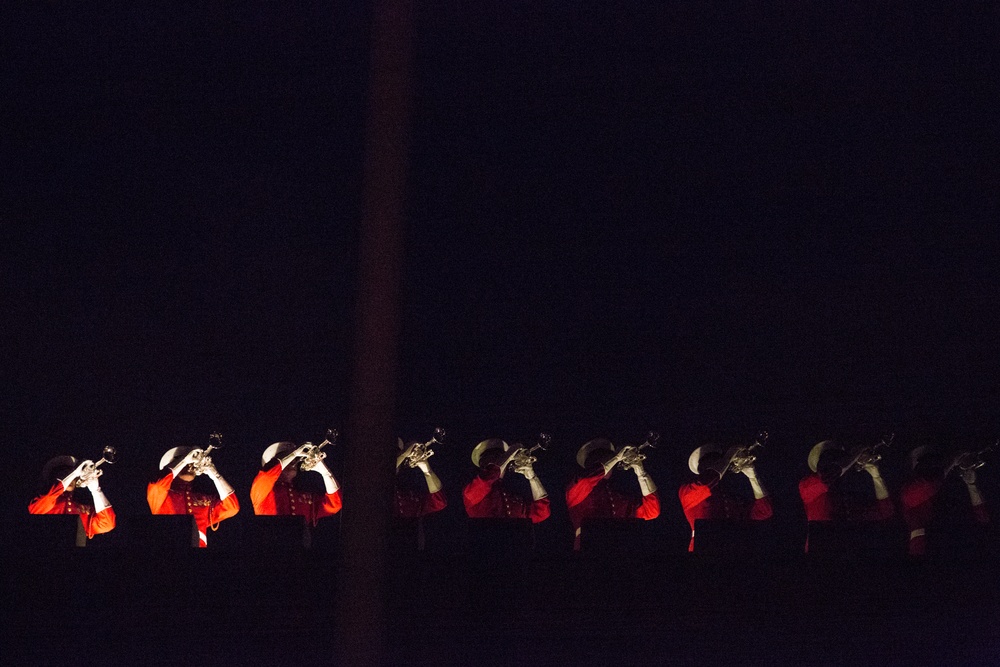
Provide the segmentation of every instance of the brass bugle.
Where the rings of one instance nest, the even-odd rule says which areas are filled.
[[[737,450],[730,459],[729,469],[736,473],[741,473],[744,469],[753,465],[757,458],[757,451],[765,446],[770,434],[766,431],[760,431],[756,437],[753,443]]]
[[[97,462],[93,462],[86,465],[82,469],[78,479],[77,484],[81,486],[85,485],[91,480],[101,476],[103,472],[99,467],[105,463],[113,464],[117,454],[117,449],[109,445],[103,448],[102,452],[102,456]]]
[[[965,452],[956,457],[954,467],[958,468],[961,472],[965,472],[975,470],[984,466],[986,462],[984,456],[997,447],[1000,442],[999,441],[973,452]]]
[[[529,448],[519,443],[515,445],[503,465],[502,468],[508,464],[512,464],[516,470],[516,468],[532,464],[539,459],[532,454],[539,449],[546,450],[551,443],[551,435],[546,433],[541,433],[538,438],[536,444]]]
[[[640,462],[647,459],[646,455],[642,453],[645,448],[655,448],[658,442],[660,437],[658,433],[651,431],[646,436],[645,441],[639,446],[630,445],[623,447],[621,451],[622,457],[619,462],[619,466],[624,469],[630,468],[637,463],[642,463]]]
[[[890,434],[881,439],[880,442],[872,446],[865,447],[859,450],[854,458],[853,466],[856,471],[863,471],[866,465],[873,465],[878,463],[882,458],[882,454],[881,450],[889,448],[894,440],[894,434]]]
[[[303,444],[308,446],[303,452],[302,462],[300,464],[300,470],[309,471],[315,468],[322,460],[326,458],[326,453],[321,450],[328,445],[335,445],[339,434],[337,430],[333,429],[328,429],[324,441],[318,445],[314,445],[308,442]]]
[[[430,458],[435,452],[430,448],[432,444],[442,444],[446,435],[446,431],[439,427],[435,429],[431,439],[425,442],[420,442],[414,443],[406,459],[406,463],[410,468],[414,468],[420,463]]]
[[[192,464],[192,470],[195,475],[202,475],[212,463],[212,460],[209,454],[213,449],[219,449],[213,444],[211,444],[203,450],[198,449],[194,450],[194,460]]]

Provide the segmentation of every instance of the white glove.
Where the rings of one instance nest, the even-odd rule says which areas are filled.
[[[616,465],[621,461],[625,453],[624,449],[615,453],[613,457],[603,464],[603,467],[605,471],[605,477],[609,476],[613,470]]]
[[[84,469],[89,465],[93,465],[93,461],[85,460],[79,464],[76,468],[61,480],[64,490],[68,489],[70,484],[81,476]]]
[[[426,459],[417,463],[416,466],[424,475],[429,494],[436,493],[441,490],[442,484],[440,480],[430,467],[428,462]]]
[[[293,450],[284,457],[279,460],[283,471],[284,469],[297,458],[303,457],[306,449],[311,446],[308,442]]]
[[[220,498],[223,499],[234,493],[234,489],[218,472],[212,463],[209,463],[205,468],[203,473],[210,477],[215,485]]]
[[[878,467],[874,464],[869,463],[864,466],[864,470],[872,477],[876,499],[881,500],[885,500],[890,496],[886,485],[880,474]]]
[[[758,480],[754,466],[747,466],[740,471],[749,479],[755,498],[756,499],[760,499],[766,496],[767,493]]]
[[[174,478],[178,478],[181,473],[186,467],[194,462],[201,454],[204,451],[200,449],[192,449],[171,468]]]
[[[324,461],[319,461],[312,470],[316,471],[323,477],[325,488],[327,494],[333,494],[340,488],[338,483],[332,473],[326,465]]]
[[[95,514],[100,512],[110,507],[110,503],[101,489],[96,477],[90,480],[86,485],[92,496]]]
[[[537,477],[535,473],[531,464],[526,464],[514,468],[514,471],[524,476],[529,482]]]
[[[647,496],[656,492],[657,488],[655,484],[642,465],[641,462],[638,462],[632,466],[632,468],[636,475],[643,496]]]
[[[533,500],[537,501],[543,498],[547,497],[547,492],[543,486],[540,479],[534,475],[529,478],[529,485],[531,489]]]

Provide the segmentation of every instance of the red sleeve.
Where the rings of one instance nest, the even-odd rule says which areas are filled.
[[[654,519],[658,517],[660,513],[660,505],[656,491],[648,495],[643,496],[641,505],[637,509],[635,514],[636,518],[648,520]]]
[[[333,515],[340,511],[342,507],[342,498],[339,488],[336,492],[325,494],[323,501],[317,508],[316,513],[317,518]]]
[[[147,488],[147,500],[152,514],[167,514],[171,513],[170,508],[164,510],[163,506],[166,500],[173,478],[173,473],[169,470],[165,476],[156,482],[149,484]]]
[[[209,523],[213,530],[217,529],[220,522],[237,514],[239,510],[239,504],[236,492],[230,494],[220,501],[213,501],[209,514]]]
[[[93,538],[94,535],[106,533],[112,530],[116,524],[116,516],[112,507],[109,507],[89,517],[89,521],[85,527],[88,538]]]
[[[700,504],[709,498],[712,494],[711,488],[707,485],[701,484],[697,482],[693,482],[681,486],[678,492],[679,498],[683,509],[686,515],[690,509]]]
[[[755,499],[750,509],[749,518],[752,520],[765,520],[771,518],[773,514],[773,508],[770,496],[766,496],[759,499]]]
[[[274,514],[273,501],[268,508],[266,502],[273,492],[273,488],[282,471],[281,464],[276,464],[266,470],[259,471],[252,484],[250,494],[252,504],[255,514],[260,515],[267,515]]]
[[[900,499],[902,504],[905,509],[911,509],[920,506],[932,499],[939,491],[941,484],[925,480],[917,479],[904,486],[900,493]]]
[[[538,523],[547,519],[550,515],[550,502],[548,496],[532,502],[529,515],[533,523]]]
[[[567,507],[571,508],[583,502],[591,493],[598,483],[600,483],[605,477],[603,469],[599,468],[597,472],[580,478],[569,486],[566,492]]]
[[[804,504],[808,505],[814,502],[822,495],[828,492],[828,486],[824,484],[818,474],[813,474],[805,477],[799,483],[799,492]]]
[[[474,508],[482,502],[491,491],[493,486],[499,477],[492,479],[484,479],[481,475],[477,475],[463,490],[463,501],[467,512],[470,516],[474,516]]]
[[[29,505],[28,510],[30,514],[49,514],[53,512],[56,503],[59,497],[64,491],[64,487],[61,481],[56,481],[47,493],[34,499]]]
[[[429,514],[434,514],[434,512],[439,512],[448,506],[448,500],[444,494],[444,489],[427,495],[427,498],[424,502],[424,508],[420,515],[425,516]]]

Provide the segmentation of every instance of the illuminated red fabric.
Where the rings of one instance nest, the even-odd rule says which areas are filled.
[[[402,518],[416,518],[437,512],[448,506],[443,490],[433,493],[421,493],[396,487],[393,508],[394,516]]]
[[[111,506],[95,514],[91,505],[74,502],[72,492],[64,492],[63,482],[57,481],[47,493],[34,499],[29,505],[28,510],[30,514],[74,514],[79,515],[88,539],[95,535],[111,531],[116,526],[116,516]]]
[[[823,481],[818,473],[813,473],[803,478],[799,484],[799,491],[804,505],[807,521],[885,521],[895,516],[895,506],[890,498],[875,501],[867,506],[861,506],[857,502],[832,492],[827,484]],[[808,537],[804,551],[809,552]]]
[[[224,499],[220,500],[216,494],[206,494],[192,491],[190,482],[174,478],[172,472],[168,471],[165,476],[156,482],[149,484],[147,490],[147,500],[153,515],[169,515],[188,514],[194,516],[200,535],[200,547],[207,547],[207,528],[217,529],[220,522],[237,514],[239,510],[239,503],[235,493],[231,493]]]
[[[917,478],[903,486],[900,493],[903,517],[910,531],[925,530],[934,517],[936,512],[935,501],[942,485],[940,482]],[[908,551],[912,555],[925,555],[927,547],[926,535],[910,536]],[[987,524],[990,520],[985,504],[972,506],[973,515],[977,523]]]
[[[318,519],[335,514],[340,511],[342,504],[340,489],[330,495],[297,490],[279,478],[283,468],[279,465],[273,465],[270,469],[259,471],[252,484],[250,494],[255,515],[293,515],[305,517],[315,526]]]
[[[683,510],[692,530],[692,537],[689,544],[689,552],[694,550],[694,538],[695,520],[702,519],[767,520],[774,514],[770,495],[750,502],[724,494],[713,494],[712,488],[704,484],[693,482],[681,486],[678,493]]]
[[[497,468],[495,474],[488,470],[475,477],[463,490],[463,499],[467,515],[472,518],[530,518],[534,524],[540,522],[550,517],[550,502],[547,496],[538,500],[529,502],[524,498],[507,490],[499,476],[499,468],[495,466],[490,467]]]
[[[583,521],[589,518],[639,518],[647,520],[655,519],[660,514],[660,504],[656,492],[640,497],[634,495],[624,494],[610,488],[605,478],[604,469],[599,466],[591,472],[582,476],[568,486],[566,493],[567,506],[571,522],[575,530],[580,529]],[[579,549],[579,533],[577,533],[574,548]]]
[[[818,473],[813,473],[803,478],[799,484],[799,490],[805,509],[807,521],[847,520],[852,521],[880,521],[892,518],[895,514],[895,508],[891,499],[876,500],[866,507],[860,505],[855,501],[830,491],[829,486],[823,481]]]

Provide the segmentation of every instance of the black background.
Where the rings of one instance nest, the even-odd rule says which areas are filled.
[[[548,429],[557,443],[538,466],[554,497],[572,473],[575,448],[593,436],[634,443],[650,428],[664,435],[648,466],[662,488],[665,522],[684,533],[672,490],[685,474],[687,453],[702,440],[747,441],[762,427],[773,433],[762,469],[789,517],[799,512],[794,487],[810,444],[829,435],[864,444],[895,430],[898,443],[885,471],[896,482],[909,447],[928,442],[983,444],[997,435],[996,168],[996,9],[989,3],[954,3],[934,10],[894,1],[835,7],[816,4],[446,2],[418,10],[398,423],[404,438],[426,437],[439,424],[453,435],[435,458],[459,517],[458,490],[472,474],[467,451],[484,436],[524,439]],[[244,498],[263,447],[277,439],[311,440],[346,422],[369,52],[369,11],[359,3],[27,4],[3,8],[3,165],[0,218],[3,247],[5,388],[6,511],[21,513],[45,459],[65,452],[94,458],[106,443],[122,452],[104,487],[120,511],[144,512],[143,485],[163,450],[222,430],[230,446],[215,461]]]

